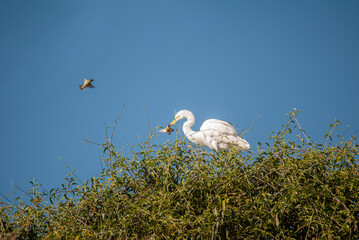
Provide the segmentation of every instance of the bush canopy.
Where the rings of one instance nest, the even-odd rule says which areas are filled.
[[[0,200],[0,236],[17,239],[359,239],[359,192],[358,145],[354,136],[347,140],[340,136],[333,137],[339,121],[331,124],[330,129],[319,143],[312,142],[301,128],[296,118],[297,110],[288,114],[289,119],[280,132],[272,133],[267,143],[260,143],[249,151],[239,153],[234,150],[217,152],[196,146],[184,139],[180,139],[157,146],[151,143],[151,137],[147,142],[132,148],[130,157],[123,157],[108,137],[102,146],[105,156],[103,160],[103,170],[99,175],[83,182],[73,172],[67,176],[61,187],[48,191],[35,181],[31,181],[32,187],[21,197],[12,202],[3,194]],[[24,197],[29,197],[29,203],[24,203]]]

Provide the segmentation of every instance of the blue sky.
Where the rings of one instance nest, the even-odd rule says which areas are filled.
[[[272,131],[276,131],[288,120],[284,114],[295,108],[300,109],[299,122],[313,140],[319,141],[336,117],[348,128],[344,136],[348,137],[359,128],[359,1],[338,1],[216,1],[204,0],[117,1],[65,0],[43,1],[3,0],[0,4],[0,122],[1,142],[0,193],[5,194],[12,191],[11,182],[16,195],[20,193],[14,186],[27,190],[30,186],[29,181],[36,177],[47,189],[59,186],[68,172],[61,159],[83,179],[87,179],[100,173],[102,151],[94,145],[82,142],[85,137],[102,144],[105,140],[105,125],[112,126],[126,99],[130,97],[115,130],[114,143],[126,153],[128,146],[146,140],[148,132],[148,122],[151,130],[160,125],[164,126],[172,120],[176,110],[189,109],[195,114],[197,122],[193,129],[197,130],[205,119],[216,118],[238,125],[238,130],[249,128],[256,119],[261,116],[254,126],[244,137],[254,148],[258,141],[266,141]],[[95,79],[94,84],[96,88],[82,91],[78,88],[84,77]],[[159,143],[175,140],[175,134],[158,136]],[[149,113],[149,123],[145,106]]]

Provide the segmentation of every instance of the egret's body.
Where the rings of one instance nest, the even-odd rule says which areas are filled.
[[[191,129],[195,122],[195,118],[191,111],[185,110],[180,110],[175,116],[175,118],[168,127],[174,124],[178,121],[185,118],[188,120],[183,124],[183,131],[187,138],[192,142],[196,144],[205,145],[214,150],[227,150],[231,147],[235,147],[239,150],[247,150],[251,147],[248,142],[239,136],[238,132],[227,122],[215,119],[210,119],[205,121],[200,128],[200,131],[196,132]]]

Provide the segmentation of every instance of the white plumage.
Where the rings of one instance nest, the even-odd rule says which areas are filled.
[[[251,147],[248,142],[239,136],[238,132],[227,122],[215,119],[210,119],[205,121],[200,128],[200,131],[196,132],[191,129],[195,122],[195,118],[191,111],[185,110],[181,110],[175,115],[175,119],[164,129],[160,131],[162,132],[166,131],[170,134],[171,130],[170,126],[174,124],[180,120],[186,118],[187,120],[183,125],[183,131],[187,138],[192,142],[196,144],[205,145],[214,150],[227,150],[231,147],[235,147],[239,150],[247,150]]]

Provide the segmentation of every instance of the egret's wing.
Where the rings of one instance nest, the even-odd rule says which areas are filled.
[[[199,131],[204,134],[206,138],[206,140],[218,145],[217,148],[223,150],[227,150],[231,146],[235,146],[242,150],[247,150],[251,147],[248,142],[239,136],[238,132],[235,130],[233,126],[226,122],[219,120],[211,119],[204,122]]]
[[[213,131],[219,134],[220,135],[228,136],[230,135],[237,136],[239,135],[237,131],[235,130],[233,126],[226,122],[221,120],[213,119],[209,119],[204,122],[200,128],[200,131],[205,131],[203,132],[209,131]]]
[[[87,87],[91,88],[95,88],[94,87],[90,82],[87,86]]]

